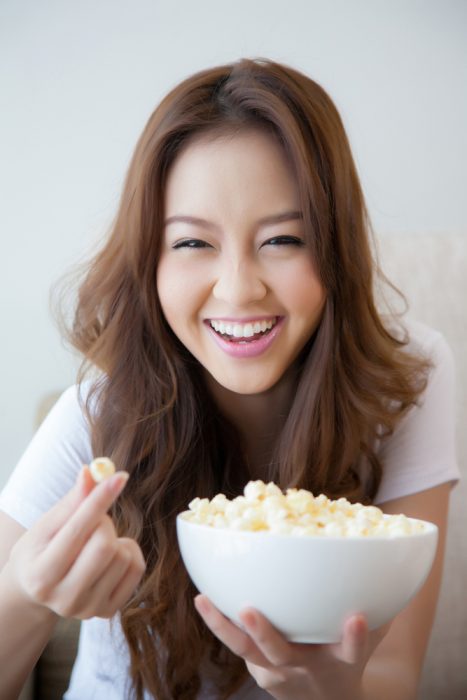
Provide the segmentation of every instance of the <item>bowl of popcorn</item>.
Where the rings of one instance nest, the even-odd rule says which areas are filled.
[[[351,503],[343,498],[332,500],[323,495],[314,496],[304,489],[289,489],[284,493],[276,484],[251,481],[246,485],[243,495],[231,500],[221,493],[211,499],[194,498],[187,510],[177,516],[177,535],[182,558],[195,587],[208,597],[222,613],[240,625],[239,612],[246,607],[254,607],[291,641],[305,643],[330,643],[340,640],[346,618],[355,613],[365,614],[370,630],[386,623],[404,608],[421,587],[429,574],[435,556],[438,532],[434,524],[400,515],[386,515],[377,507]]]

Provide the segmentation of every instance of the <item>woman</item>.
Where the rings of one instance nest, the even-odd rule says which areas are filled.
[[[370,251],[365,205],[346,135],[334,104],[319,85],[295,70],[267,60],[243,60],[197,73],[173,89],[151,116],[136,148],[110,238],[86,270],[69,338],[85,359],[78,389],[70,388],[54,408],[15,471],[0,500],[3,542],[0,615],[4,625],[14,621],[14,631],[0,655],[9,669],[0,683],[3,697],[14,697],[51,633],[58,615],[83,619],[80,650],[66,699],[134,696],[184,699],[217,697],[297,699],[308,698],[414,698],[436,606],[441,577],[450,485],[457,477],[453,438],[452,357],[441,335],[419,324],[408,324],[405,334],[395,318],[377,312],[372,288],[377,270]],[[441,532],[436,560],[426,585],[389,628],[369,632],[362,615],[347,620],[339,645],[290,645],[256,610],[244,610],[242,631],[199,595],[187,577],[176,545],[175,517],[195,496],[238,495],[252,477],[379,506],[387,513],[401,513],[435,522]],[[99,454],[109,455],[126,472],[95,488],[83,464]]]

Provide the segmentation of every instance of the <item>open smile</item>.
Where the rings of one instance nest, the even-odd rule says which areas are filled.
[[[274,317],[266,320],[258,320],[244,323],[218,320],[212,319],[209,322],[211,326],[217,333],[234,342],[239,342],[257,339],[257,337],[269,332],[277,323],[278,317]]]
[[[280,332],[283,325],[284,317],[275,316],[262,319],[256,319],[241,321],[236,321],[228,319],[210,319],[205,322],[211,335],[219,347],[230,356],[244,358],[254,357],[263,353],[270,347]]]

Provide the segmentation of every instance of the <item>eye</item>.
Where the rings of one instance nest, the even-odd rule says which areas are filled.
[[[267,240],[262,244],[265,245],[280,246],[285,245],[289,245],[302,246],[306,243],[301,239],[297,237],[293,236],[285,235],[277,236]]]
[[[173,244],[172,247],[173,249],[186,248],[201,248],[212,247],[208,243],[202,240],[198,239],[184,239]]]

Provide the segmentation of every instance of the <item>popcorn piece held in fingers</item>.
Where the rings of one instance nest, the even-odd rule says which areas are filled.
[[[89,466],[90,473],[96,483],[99,483],[113,475],[116,471],[114,463],[109,458],[105,457],[99,457],[94,459],[93,459]]]

